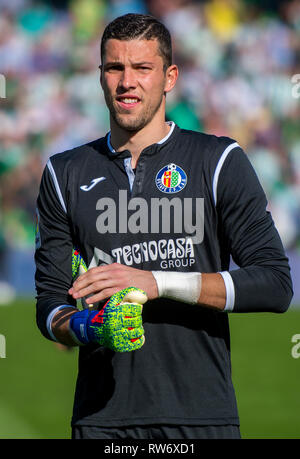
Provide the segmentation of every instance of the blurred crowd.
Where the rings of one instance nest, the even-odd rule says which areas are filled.
[[[48,156],[102,136],[109,130],[109,120],[99,83],[99,43],[105,25],[115,17],[128,12],[150,13],[160,19],[169,29],[173,37],[174,61],[180,67],[180,77],[176,89],[167,96],[167,117],[182,127],[235,138],[245,150],[254,166],[266,192],[270,208],[286,248],[300,251],[300,128],[300,0],[275,1],[235,0],[86,0],[60,1],[0,0],[0,74],[4,75],[6,82],[5,95],[0,100],[0,248],[29,248],[34,246],[35,202],[42,171]]]

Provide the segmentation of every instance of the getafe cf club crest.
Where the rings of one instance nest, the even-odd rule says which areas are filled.
[[[176,193],[180,191],[185,187],[187,182],[187,178],[186,174],[182,168],[173,163],[171,163],[164,167],[157,173],[155,181],[157,186],[159,190],[165,193]]]

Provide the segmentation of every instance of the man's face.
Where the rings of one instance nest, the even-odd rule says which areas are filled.
[[[150,122],[160,112],[164,113],[165,91],[170,91],[167,80],[167,73],[163,68],[163,58],[159,53],[157,40],[152,40],[136,39],[127,41],[123,41],[114,39],[109,39],[106,44],[102,65],[101,82],[106,102],[112,118],[119,127],[128,131],[137,131],[141,129]]]

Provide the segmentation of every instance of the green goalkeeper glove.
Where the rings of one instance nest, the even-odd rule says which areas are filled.
[[[85,262],[82,257],[78,249],[74,248],[73,247],[72,254],[72,276],[73,280],[77,278],[77,276],[87,271],[88,269]]]
[[[122,290],[111,297],[100,311],[90,311],[86,309],[78,312],[72,315],[70,321],[70,332],[79,344],[97,343],[116,352],[127,352],[136,350],[142,347],[145,341],[144,330],[142,323],[142,311],[143,305],[147,300],[147,296],[145,292],[134,287],[130,287]]]

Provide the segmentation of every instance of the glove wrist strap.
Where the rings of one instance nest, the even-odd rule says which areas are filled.
[[[91,321],[98,311],[90,311],[86,309],[78,312],[72,315],[69,324],[69,332],[75,342],[79,345],[85,345],[89,343],[94,341],[94,336],[93,329],[90,325]]]

